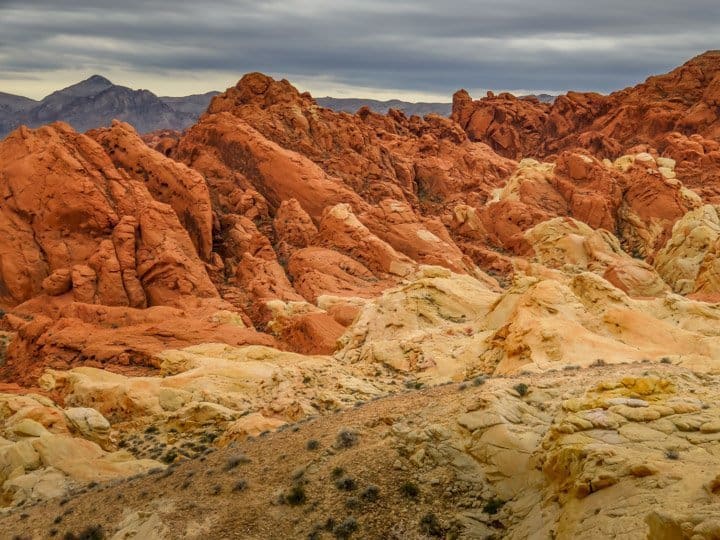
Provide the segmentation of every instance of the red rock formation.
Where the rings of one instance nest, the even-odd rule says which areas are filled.
[[[376,276],[366,267],[359,262],[334,250],[315,247],[307,247],[294,252],[288,263],[288,273],[292,278],[294,287],[308,302],[315,303],[319,295],[326,294],[342,296],[349,296],[370,297],[378,295],[385,289],[397,283],[398,279],[388,276],[380,279]]]
[[[188,232],[200,257],[205,260],[209,259],[212,248],[212,228],[213,218],[209,191],[204,179],[200,174],[184,165],[148,148],[129,124],[115,121],[111,128],[91,131],[87,134],[101,144],[117,168],[122,170],[135,180],[143,182],[155,199],[171,206],[177,215],[180,222]]]
[[[18,307],[17,312],[32,317],[29,322],[19,317],[13,317],[11,322],[18,335],[10,344],[7,363],[0,368],[0,378],[33,386],[45,368],[67,369],[81,365],[101,368],[125,374],[142,374],[157,370],[159,366],[156,354],[168,348],[181,348],[203,343],[222,342],[235,345],[254,344],[278,347],[278,343],[270,336],[236,323],[225,323],[217,313],[224,306],[221,301],[212,299],[203,301],[190,299],[182,309],[160,306],[143,309],[104,306],[73,302],[61,302],[50,308],[53,316],[47,316],[48,306],[35,301]]]
[[[667,74],[651,77],[642,84],[604,96],[599,94],[571,92],[556,99],[552,105],[504,94],[473,101],[463,89],[454,96],[452,118],[460,124],[472,140],[485,142],[502,155],[513,158],[536,156],[546,157],[565,149],[579,147],[586,148],[598,157],[618,157],[628,148],[641,144],[657,146],[668,133],[676,131],[686,135],[696,134],[709,139],[720,140],[720,116],[717,111],[720,100],[720,51],[708,51]]]
[[[610,95],[571,92],[550,104],[500,93],[475,102],[463,90],[454,96],[453,118],[407,116],[395,110],[381,116],[363,108],[355,116],[324,109],[289,84],[254,72],[214,99],[206,114],[184,134],[156,134],[142,139],[123,122],[81,136],[60,123],[34,131],[22,128],[0,143],[0,299],[0,307],[10,306],[32,320],[8,316],[19,337],[11,348],[4,376],[30,382],[46,366],[98,365],[120,370],[152,370],[158,350],[208,341],[273,344],[306,353],[329,353],[364,301],[401,282],[424,264],[437,265],[496,284],[483,270],[508,278],[514,267],[529,268],[534,253],[526,231],[554,217],[568,217],[616,234],[624,250],[649,262],[668,239],[674,222],[701,201],[679,183],[683,182],[709,201],[720,200],[720,152],[718,120],[720,53],[706,53],[669,74]],[[608,266],[602,275],[625,290],[640,290],[647,277],[634,261]],[[548,163],[512,160],[530,155],[547,156]],[[630,153],[613,164],[600,158]]]
[[[669,239],[673,224],[688,211],[699,204],[699,199],[682,187],[664,161],[643,153],[622,158],[616,165],[602,162],[586,153],[562,152],[554,164],[541,164],[533,160],[523,161],[503,189],[497,193],[497,200],[481,207],[457,206],[450,225],[457,237],[511,251],[514,255],[527,255],[528,246],[523,233],[532,227],[553,217],[569,216],[584,222],[594,229],[605,229],[616,235],[627,252],[651,261],[653,256]],[[504,268],[503,261],[481,252],[475,255],[496,265],[499,270]]]
[[[308,214],[314,226],[319,226],[327,208],[344,203],[368,231],[358,229],[339,244],[338,229],[317,236],[315,245],[338,249],[372,270],[381,257],[386,263],[398,255],[380,255],[385,245],[419,263],[442,265],[459,272],[476,272],[473,261],[462,253],[440,220],[423,217],[424,210],[441,216],[447,203],[469,200],[480,205],[489,197],[490,191],[514,168],[514,163],[499,157],[486,146],[471,143],[457,125],[441,117],[407,118],[397,111],[383,117],[365,110],[354,116],[319,108],[307,94],[301,94],[286,81],[276,81],[257,73],[247,75],[234,87],[214,99],[205,116],[182,138],[173,155],[204,174],[212,191],[219,191],[221,186],[233,185],[245,191],[256,190],[268,204],[269,213],[279,213],[276,223],[282,227],[284,200],[295,199],[292,215]],[[298,226],[311,231],[301,240],[282,240],[288,231],[261,231],[271,235],[277,232],[280,241],[274,245],[285,261],[291,258],[292,247],[307,247],[315,233],[306,223],[297,222]],[[380,241],[365,242],[374,235]]]
[[[346,328],[325,312],[307,312],[288,318],[279,318],[274,321],[278,337],[282,342],[290,345],[294,351],[304,354],[331,354],[337,349],[337,341],[344,332]]]
[[[170,207],[155,200],[144,185],[115,168],[103,148],[87,136],[77,134],[68,125],[56,124],[33,131],[22,127],[0,143],[0,188],[4,202],[0,209],[0,235],[4,240],[0,245],[0,302],[12,306],[42,293],[44,279],[59,270],[64,277],[70,273],[74,296],[82,301],[110,305],[171,305],[181,296],[217,297],[217,293],[208,276],[187,233]],[[67,289],[67,278],[56,275],[45,284],[57,294]]]

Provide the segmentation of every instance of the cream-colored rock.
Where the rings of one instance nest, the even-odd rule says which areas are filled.
[[[274,418],[269,418],[259,413],[251,413],[231,423],[228,427],[220,443],[222,445],[227,444],[233,440],[241,439],[250,436],[256,436],[264,432],[270,431],[274,431],[287,422]]]
[[[378,298],[365,304],[354,323],[341,338],[341,348],[335,357],[349,363],[382,364],[400,373],[417,373],[431,380],[462,380],[483,369],[481,354],[486,347],[484,340],[485,334],[477,332],[478,321],[484,319],[498,295],[472,277],[453,274],[448,270],[425,266],[416,279],[386,292]]]
[[[69,488],[73,486],[72,480],[62,472],[51,467],[47,467],[14,477],[6,481],[2,486],[3,497],[7,502],[8,498],[14,506],[27,501],[35,501],[53,498],[65,495]]]
[[[135,419],[146,422],[167,422],[169,426],[184,430],[207,424],[226,426],[247,413],[268,411],[282,421],[296,420],[307,415],[340,407],[344,404],[377,396],[390,388],[389,381],[372,383],[365,380],[365,365],[356,368],[339,366],[331,357],[301,355],[258,346],[236,348],[223,344],[207,344],[180,350],[168,350],[159,355],[163,377],[128,377],[93,368],[78,368],[65,372],[48,370],[43,380],[46,388],[61,392],[67,402],[79,406],[94,406],[101,414],[112,415],[119,420]]]
[[[569,364],[588,366],[599,360],[610,364],[672,357],[676,362],[704,370],[720,370],[720,331],[715,322],[720,315],[720,307],[671,295],[659,298],[633,299],[596,274],[582,271],[571,278],[562,274],[558,278],[517,276],[513,284],[502,294],[492,292],[471,278],[448,273],[442,277],[424,277],[387,291],[379,298],[368,302],[341,340],[342,348],[334,355],[343,362],[381,364],[400,374],[413,374],[425,382],[463,380],[480,372],[512,373],[524,369],[544,370]]]
[[[111,427],[106,418],[93,408],[85,407],[72,407],[64,410],[64,413],[71,429],[86,439],[97,443],[103,448],[108,449],[110,444],[110,431]]]
[[[391,429],[402,454],[416,476],[453,477],[449,489],[456,493],[455,505],[478,500],[480,509],[489,501],[503,501],[503,505],[489,518],[503,523],[503,538],[532,538],[714,538],[715,517],[720,508],[716,495],[708,498],[708,464],[715,460],[720,442],[712,439],[694,440],[661,418],[628,418],[612,413],[611,408],[621,406],[634,411],[646,411],[699,398],[709,404],[716,392],[717,376],[704,380],[684,370],[663,375],[642,375],[642,368],[628,368],[632,376],[622,377],[617,369],[610,380],[588,371],[539,379],[490,380],[482,386],[481,397],[467,398],[468,392],[446,396],[445,400],[413,413],[413,422],[407,425],[399,420]],[[511,397],[512,384],[525,380],[533,390],[525,398]],[[665,457],[669,450],[679,450],[679,460]],[[458,512],[462,519],[472,515],[470,509]],[[456,429],[446,427],[454,416],[458,425]],[[717,406],[708,404],[710,416]],[[678,415],[684,418],[692,417],[692,412]]]
[[[654,296],[662,294],[668,290],[667,286],[651,266],[642,261],[632,258],[623,251],[617,238],[608,231],[601,229],[594,230],[586,224],[570,218],[556,218],[537,225],[525,233],[525,237],[531,245],[535,253],[535,261],[545,267],[557,269],[569,274],[591,271],[603,276],[615,286],[634,296]]]
[[[111,537],[111,540],[124,540],[135,539],[162,540],[171,537],[170,533],[157,512],[145,511],[129,512],[118,526],[119,530]]]
[[[39,423],[29,418],[24,418],[9,427],[6,432],[9,436],[17,438],[20,437],[39,437],[42,435],[50,433]]]
[[[705,205],[689,212],[674,225],[671,238],[656,256],[655,267],[664,280],[671,285],[674,291],[683,294],[695,292],[714,294],[720,293],[720,267],[717,262],[720,252],[720,206]]]

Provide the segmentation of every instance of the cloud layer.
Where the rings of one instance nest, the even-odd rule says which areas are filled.
[[[230,85],[244,73],[257,70],[284,76],[317,94],[448,98],[457,88],[543,91],[586,90],[609,91],[633,84],[653,73],[664,72],[706,49],[717,48],[720,31],[720,3],[715,0],[687,0],[683,3],[665,0],[609,0],[592,3],[573,0],[444,0],[383,1],[375,0],[213,0],[193,3],[176,0],[67,0],[59,3],[53,0],[0,0],[0,91],[25,91],[36,96],[86,75],[100,73],[133,86],[145,86],[160,93],[184,93]]]

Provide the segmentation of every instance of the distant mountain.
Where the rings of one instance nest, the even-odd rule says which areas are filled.
[[[57,121],[65,122],[82,132],[95,128],[110,125],[113,119],[120,119],[133,125],[138,132],[143,133],[164,129],[182,130],[192,125],[207,108],[210,102],[220,92],[211,92],[180,97],[158,96],[147,90],[137,90],[113,84],[110,80],[98,75],[94,75],[89,78],[66,88],[56,91],[39,101],[20,96],[0,92],[0,139],[21,125],[36,127]],[[337,111],[353,113],[364,106],[384,115],[391,108],[402,110],[406,114],[424,116],[428,114],[451,115],[452,103],[414,103],[397,100],[382,101],[370,99],[321,97],[315,100],[319,105]],[[556,96],[542,94],[534,96],[545,102],[552,102]]]
[[[523,97],[534,97],[538,99],[540,101],[546,103],[553,103],[555,99],[557,96],[556,95],[546,94],[542,93],[544,94],[531,94]]]
[[[39,101],[0,92],[0,137],[4,137],[20,125],[35,127],[57,121],[67,122],[79,131],[110,125],[112,119],[120,119],[133,125],[141,133],[162,129],[182,130],[194,123],[217,92],[183,97],[159,97],[147,90],[135,90],[114,84],[103,76],[95,75],[86,80],[53,93]]]
[[[198,117],[205,112],[209,104],[213,97],[221,93],[217,91],[213,91],[211,92],[181,97],[159,97],[163,102],[178,112],[194,115],[196,117]]]
[[[363,106],[367,106],[373,111],[385,115],[390,108],[402,110],[408,116],[415,115],[424,116],[428,114],[437,114],[443,116],[450,116],[452,108],[452,103],[417,102],[417,103],[396,100],[382,101],[370,99],[321,97],[316,99],[318,105],[340,112],[354,113]],[[556,96],[548,94],[536,94],[522,97],[535,97],[542,102],[550,103],[553,102]]]
[[[452,103],[415,103],[398,100],[381,101],[371,99],[322,97],[315,99],[318,105],[340,112],[354,113],[362,107],[367,106],[373,111],[382,114],[386,114],[390,108],[402,110],[407,116],[414,115],[424,116],[428,114],[436,114],[444,116],[449,116],[452,108]]]
[[[29,98],[0,92],[0,111],[16,113],[27,110],[38,104],[38,102]]]

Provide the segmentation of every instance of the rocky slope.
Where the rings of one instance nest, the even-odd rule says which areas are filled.
[[[422,538],[715,538],[718,533],[718,476],[707,457],[717,451],[717,376],[650,364],[633,367],[596,367],[570,375],[566,372],[525,375],[517,379],[489,378],[427,390],[400,392],[391,397],[365,402],[343,413],[289,424],[277,433],[247,438],[207,455],[121,483],[106,482],[74,492],[74,496],[29,507],[0,520],[4,527],[36,538],[66,534],[103,534],[108,538]]]
[[[635,130],[634,139],[614,138],[618,151],[611,154],[575,139],[535,159],[498,154],[458,117],[381,115],[364,108],[353,115],[324,108],[286,82],[253,72],[213,99],[206,113],[184,133],[161,132],[144,139],[122,120],[81,135],[64,123],[15,130],[0,145],[0,495],[7,530],[34,537],[101,532],[101,537],[396,538],[717,538],[719,425],[713,403],[720,365],[718,234],[717,136],[707,122]],[[673,73],[605,98],[624,110],[613,133],[631,133],[637,118],[618,104],[622,97],[651,112],[668,96],[679,119],[712,94],[715,53],[707,53]],[[473,119],[499,100],[522,116],[557,106],[499,96],[464,105]],[[553,143],[542,120],[523,133],[541,149]],[[516,116],[492,113],[500,132],[513,134]]]

